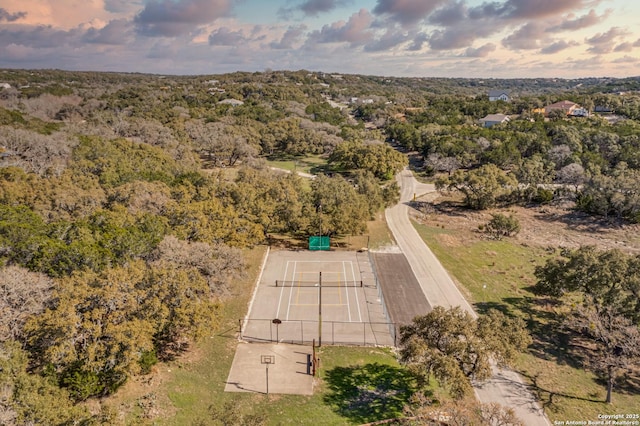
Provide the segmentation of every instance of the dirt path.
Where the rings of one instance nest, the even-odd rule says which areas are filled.
[[[387,222],[399,247],[404,253],[431,306],[443,306],[448,307],[459,306],[476,316],[471,307],[441,264],[424,242],[410,222],[408,202],[421,195],[430,191],[436,191],[433,186],[418,183],[409,170],[404,170],[397,177],[401,190],[400,202],[394,207],[387,209],[386,214]],[[495,368],[493,377],[486,382],[474,386],[478,399],[484,403],[495,402],[513,409],[516,415],[528,426],[549,426],[549,422],[533,395],[516,372]]]

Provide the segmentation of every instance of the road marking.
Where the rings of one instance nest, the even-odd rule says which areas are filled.
[[[347,302],[347,306],[349,322],[352,322],[351,312],[349,304],[349,294],[348,287],[345,286],[345,290]],[[346,280],[347,275],[346,270],[345,261],[342,261],[342,266],[345,279]],[[340,294],[341,296],[341,291]]]
[[[284,290],[284,284],[281,289],[279,298],[277,310],[275,318],[279,318],[280,307],[281,307],[282,302],[282,298]],[[286,280],[287,273],[290,261],[287,261],[284,274],[283,281]]]

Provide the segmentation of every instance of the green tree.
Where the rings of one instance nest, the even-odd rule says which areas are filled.
[[[624,163],[619,163],[610,174],[596,173],[586,182],[578,195],[577,204],[578,208],[584,211],[601,215],[614,215],[618,218],[623,218],[635,223],[640,222],[640,170],[631,169]]]
[[[506,365],[512,362],[518,351],[524,350],[531,341],[522,320],[508,317],[498,311],[493,310],[475,320],[471,314],[457,307],[448,310],[437,306],[429,314],[415,318],[412,323],[401,328],[400,351],[401,360],[409,366],[417,374],[428,377],[432,375],[458,399],[470,394],[472,389],[471,380],[485,380],[492,375],[491,363],[492,358],[500,365]]]
[[[512,193],[517,186],[517,180],[511,175],[506,173],[493,164],[486,164],[477,169],[466,172],[458,169],[452,176],[439,178],[436,182],[436,188],[441,191],[446,190],[450,191],[454,190],[462,192],[465,196],[465,203],[468,207],[479,210],[485,209],[496,205],[498,199]]]
[[[536,197],[540,185],[551,183],[554,176],[553,165],[549,167],[546,165],[540,156],[536,155],[534,157],[522,160],[515,172],[522,193],[525,199],[530,202]]]
[[[313,213],[308,234],[315,234],[321,231],[323,235],[361,235],[365,230],[367,221],[369,217],[366,201],[362,195],[358,194],[354,187],[341,176],[329,177],[325,175],[319,175],[311,184],[312,201],[317,210]]]
[[[551,296],[560,299],[566,296],[576,293],[582,296],[585,304],[594,306],[600,311],[606,308],[612,310],[632,320],[636,325],[640,325],[640,256],[627,256],[617,249],[602,251],[593,246],[584,246],[574,250],[563,250],[560,256],[549,260],[543,265],[536,268],[535,273],[538,280],[534,287],[535,291],[539,294]]]
[[[341,143],[337,146],[329,157],[329,163],[335,163],[339,167],[346,170],[370,170],[377,178],[388,180],[392,178],[398,172],[407,165],[407,157],[387,145],[378,143],[365,143],[353,141]]]
[[[520,230],[520,223],[516,217],[512,215],[507,216],[499,213],[495,214],[491,214],[492,218],[485,226],[485,231],[491,235],[495,239],[500,240],[502,237],[516,235]]]
[[[125,268],[108,269],[100,273],[84,272],[60,280],[53,297],[55,302],[40,315],[31,318],[24,328],[30,350],[36,357],[37,365],[50,366],[62,385],[68,388],[75,399],[85,399],[91,396],[112,393],[130,376],[141,373],[141,362],[147,353],[155,351],[162,357],[175,356],[183,351],[189,342],[199,338],[213,325],[217,306],[211,302],[211,293],[207,283],[196,269],[177,269],[172,265],[159,263],[150,268],[139,262],[132,262]]]
[[[320,103],[307,105],[304,113],[312,115],[314,121],[321,121],[326,122],[333,125],[339,125],[345,121],[345,117],[342,113],[339,108],[335,108],[330,106],[327,102]]]
[[[20,424],[25,425],[61,425],[76,424],[88,421],[91,417],[85,408],[80,406],[74,406],[67,391],[58,387],[47,378],[40,375],[28,373],[29,363],[28,353],[21,349],[19,344],[13,341],[0,342],[0,385],[2,389],[2,400],[0,404],[0,423],[4,425]]]
[[[640,362],[640,335],[638,328],[640,321],[640,256],[628,256],[618,250],[599,251],[594,246],[585,246],[573,251],[565,250],[561,253],[561,257],[548,260],[546,264],[537,268],[535,273],[538,280],[534,288],[537,293],[554,297],[565,303],[569,309],[563,324],[573,333],[573,338],[579,347],[584,348],[584,362],[585,366],[603,377],[607,384],[607,402],[611,402],[613,388],[617,379],[629,377],[622,374],[628,367]]]

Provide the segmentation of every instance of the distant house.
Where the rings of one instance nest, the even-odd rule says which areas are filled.
[[[229,105],[233,107],[240,106],[244,104],[244,102],[236,99],[226,99],[219,102],[217,103],[220,104],[225,105]]]
[[[502,114],[490,114],[479,120],[480,124],[487,128],[491,127],[495,125],[505,123],[509,121],[509,116]]]
[[[500,100],[502,101],[509,102],[510,100],[509,92],[504,90],[490,90],[489,93],[489,101],[496,101]]]
[[[7,83],[0,83],[0,89],[10,89],[11,87],[11,85]]]
[[[578,108],[573,109],[569,115],[573,117],[588,117],[589,115],[589,111],[586,109],[582,107],[578,107]]]
[[[594,108],[594,113],[603,114],[610,114],[614,113],[614,111],[612,107],[601,105],[596,105]]]
[[[573,115],[579,115],[575,113],[576,111],[582,109],[579,105],[573,102],[566,100],[545,106],[544,111],[546,117],[552,112],[557,111],[562,111],[566,116]]]

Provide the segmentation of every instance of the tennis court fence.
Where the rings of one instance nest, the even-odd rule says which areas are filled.
[[[314,339],[318,343],[327,345],[380,346],[396,346],[397,329],[395,324],[386,322],[354,322],[324,321],[320,324],[319,320],[284,320],[262,319],[244,319],[239,321],[241,339],[247,341],[276,342],[296,344],[311,344]]]

